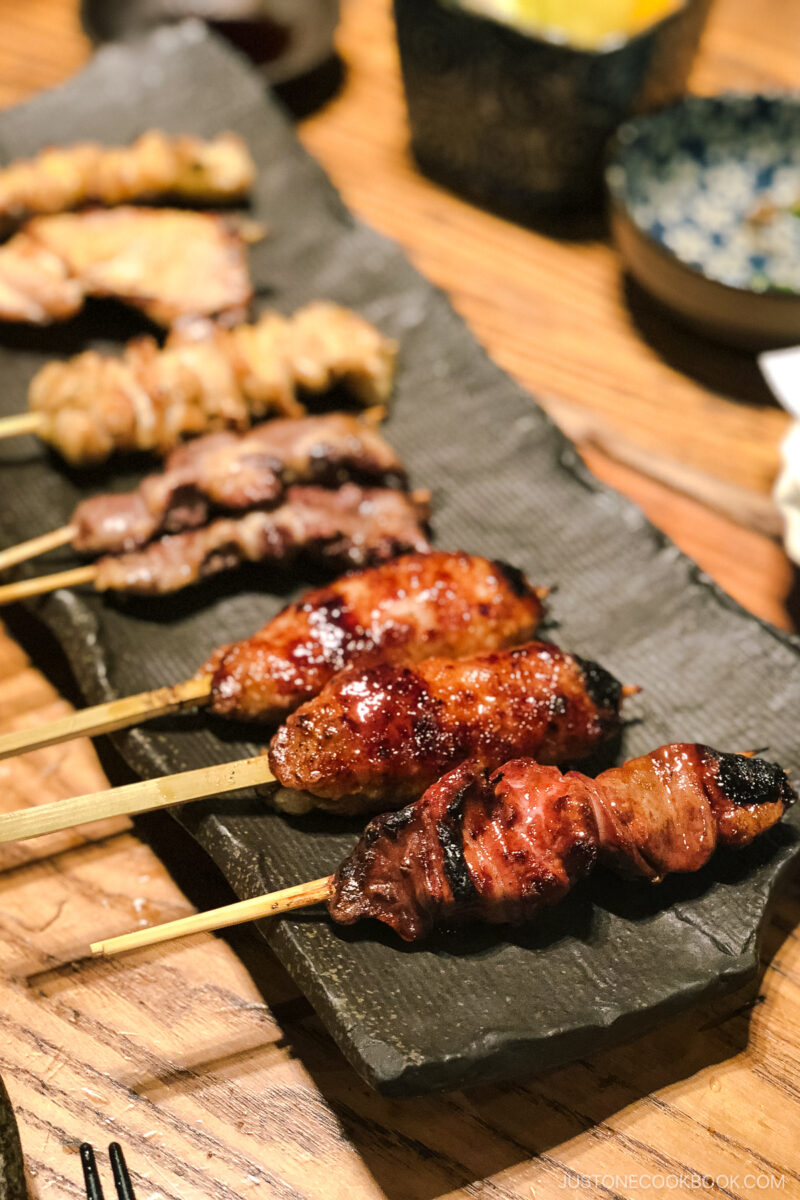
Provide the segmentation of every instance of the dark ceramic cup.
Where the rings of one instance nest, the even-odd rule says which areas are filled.
[[[619,123],[635,112],[665,104],[681,95],[711,0],[686,0],[678,10],[633,36],[598,49],[584,49],[543,37],[462,7],[454,0],[393,0],[414,155],[422,169],[433,178],[487,206],[523,219],[545,209],[598,207],[602,202],[602,181],[605,145]]]

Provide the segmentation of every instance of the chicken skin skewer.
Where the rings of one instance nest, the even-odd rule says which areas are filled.
[[[19,160],[0,170],[0,224],[17,222],[34,215],[61,213],[88,204],[113,205],[150,199],[179,198],[194,203],[231,202],[245,198],[255,182],[255,165],[244,141],[234,133],[222,133],[208,140],[188,135],[174,136],[155,130],[144,133],[127,147],[108,147],[90,142],[44,148],[31,159]]]
[[[319,395],[340,384],[363,406],[385,406],[391,395],[398,345],[352,310],[320,300],[300,308],[290,317],[267,311],[254,323],[227,329],[198,321],[171,331],[162,350],[149,336],[131,341],[121,356],[101,355],[92,349],[64,362],[49,362],[34,376],[29,389],[30,412],[0,421],[0,437],[35,432],[74,466],[101,462],[118,452],[144,451],[165,454],[188,438],[221,430],[245,431],[254,423],[272,416],[299,417],[306,411],[300,395]]]
[[[470,762],[459,765],[430,787],[420,799],[400,811],[374,818],[334,875],[91,945],[94,954],[111,955],[204,931],[215,930],[325,902],[332,920],[347,925],[368,917],[382,921],[406,941],[422,940],[437,926],[469,922],[516,923],[535,919],[542,907],[556,904],[599,863],[627,878],[645,878],[656,884],[669,873],[699,871],[719,846],[743,848],[774,826],[797,797],[780,766],[757,759],[723,753],[702,744],[671,744],[591,778],[526,759],[511,760],[492,773]]]
[[[619,729],[623,687],[600,666],[568,655],[548,643],[534,642],[521,647],[460,659],[427,659],[413,667],[391,665],[342,671],[312,700],[298,710],[272,739],[269,754],[168,776],[0,816],[0,842],[38,836],[91,819],[142,812],[255,786],[277,807],[297,813],[315,806],[343,814],[378,810],[422,792],[446,770],[468,757],[485,767],[495,767],[510,755],[535,753],[547,763],[587,757]],[[290,752],[302,747],[302,759],[293,763]]]
[[[190,705],[208,705],[210,712],[239,720],[263,722],[276,721],[314,695],[342,668],[381,659],[413,663],[434,655],[457,657],[525,642],[533,636],[543,617],[543,590],[532,587],[520,572],[505,564],[462,553],[433,552],[408,554],[382,565],[353,572],[324,587],[308,591],[249,638],[215,650],[194,680],[91,708],[39,728],[0,736],[0,758],[85,735],[116,729]]]
[[[264,236],[264,229],[252,222],[206,213],[167,209],[143,209],[128,207],[35,217],[0,247],[0,320],[40,325],[66,320],[80,311],[87,297],[113,298],[142,311],[153,322],[167,328],[181,318],[203,316],[232,322],[243,319],[253,294],[245,245]]]

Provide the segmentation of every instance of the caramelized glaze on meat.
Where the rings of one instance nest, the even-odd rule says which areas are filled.
[[[513,760],[491,774],[474,762],[461,764],[428,789],[419,801],[398,812],[373,818],[355,848],[337,871],[329,910],[335,920],[348,924],[366,916],[382,920],[409,942],[425,936],[436,924],[465,919],[514,923],[533,918],[542,906],[555,904],[600,861],[625,874],[658,880],[670,871],[695,871],[707,862],[717,845],[744,846],[775,824],[796,797],[779,765],[719,752],[702,745],[679,744],[667,746],[592,778],[525,759]]]
[[[546,642],[533,642],[518,648],[485,653],[461,659],[430,658],[413,667],[386,663],[344,670],[290,717],[272,740],[269,763],[278,782],[291,793],[309,792],[317,805],[345,813],[393,806],[419,794],[452,765],[471,757],[484,766],[495,766],[518,754],[534,754],[549,763],[584,757],[618,730],[621,686],[597,664],[587,664]]]
[[[532,636],[542,617],[542,601],[521,574],[513,568],[475,556],[437,551],[405,555],[381,566],[355,572],[326,587],[311,591],[281,612],[259,633],[216,654],[203,671],[213,671],[212,707],[215,712],[240,719],[269,720],[319,693],[337,671],[350,666],[365,665],[375,659],[413,663],[432,656],[460,657],[524,642]]]
[[[204,525],[214,513],[222,511],[238,512],[277,505],[290,485],[315,483],[333,488],[349,480],[369,485],[403,486],[407,478],[402,462],[378,432],[353,414],[335,413],[312,417],[277,420],[258,426],[246,434],[218,433],[191,442],[174,450],[167,460],[163,471],[146,477],[138,487],[129,493],[96,496],[82,502],[75,511],[71,523],[77,531],[72,544],[79,553],[93,554],[126,552],[140,547],[155,537]]]

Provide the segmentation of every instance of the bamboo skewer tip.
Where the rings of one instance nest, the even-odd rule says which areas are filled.
[[[43,414],[36,412],[28,412],[0,418],[0,441],[27,434],[36,434],[41,430],[44,424]]]
[[[0,605],[10,604],[26,598],[46,594],[59,589],[73,587],[88,583],[93,583],[97,575],[97,567],[93,563],[57,573],[21,580],[0,587]]]
[[[326,876],[303,884],[273,892],[195,915],[90,944],[92,956],[106,957],[203,932],[210,932],[255,920],[268,918],[326,901],[333,893],[333,876]]]
[[[2,571],[72,542],[79,530],[73,525],[67,525],[48,533],[38,536],[0,552],[0,571]]]

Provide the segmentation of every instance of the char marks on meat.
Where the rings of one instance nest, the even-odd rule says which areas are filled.
[[[380,660],[413,663],[432,656],[460,657],[524,642],[533,636],[542,616],[542,601],[523,575],[483,558],[460,553],[436,551],[405,555],[383,565],[351,573],[328,587],[313,590],[285,609],[254,636],[218,652],[203,670],[213,674],[212,707],[216,713],[246,720],[271,720],[320,692],[338,670]]]
[[[350,483],[333,492],[319,487],[289,487],[284,504],[269,512],[255,511],[242,517],[217,519],[202,528],[160,538],[139,551],[99,559],[94,585],[99,591],[114,590],[142,594],[162,594],[173,592],[245,562],[286,562],[302,554],[339,568],[382,562],[408,550],[424,551],[430,547],[422,528],[428,517],[427,498],[388,489],[367,489]]]
[[[274,737],[270,749],[270,767],[294,806],[297,793],[307,792],[318,806],[341,812],[367,811],[394,806],[418,795],[454,764],[471,757],[484,766],[495,766],[518,754],[536,754],[545,764],[586,757],[619,729],[621,686],[610,675],[602,692],[609,702],[600,708],[587,688],[583,664],[551,643],[533,642],[524,646],[461,658],[429,658],[412,667],[387,663],[341,671],[313,698],[292,714]]]
[[[720,753],[702,744],[669,745],[591,779],[577,772],[566,773],[526,758],[513,760],[491,774],[474,761],[461,764],[428,789],[419,801],[396,813],[373,818],[356,847],[337,871],[329,910],[335,920],[348,924],[365,917],[378,918],[409,942],[425,936],[435,925],[462,920],[516,923],[533,918],[542,906],[555,904],[600,861],[625,875],[642,876],[655,882],[670,872],[695,871],[705,864],[718,845],[745,846],[776,823],[796,797],[779,766]]]
[[[349,480],[369,485],[406,486],[405,468],[395,453],[375,429],[354,415],[335,413],[319,416],[277,420],[258,426],[245,434],[216,433],[179,447],[171,453],[162,472],[146,477],[136,490],[122,495],[101,495],[80,503],[70,523],[78,530],[72,542],[77,551],[91,555],[126,552],[142,547],[155,537],[205,525],[214,514],[275,506],[292,484],[317,484],[333,488]]]

